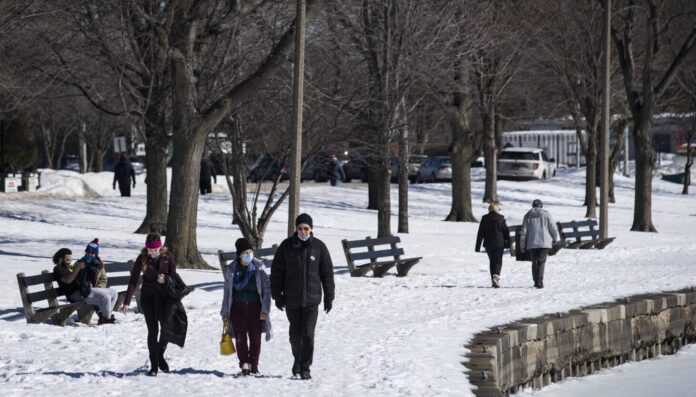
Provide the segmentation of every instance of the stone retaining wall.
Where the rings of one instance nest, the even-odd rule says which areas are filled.
[[[562,313],[524,320],[477,334],[468,346],[470,352],[465,366],[469,369],[468,374],[471,383],[477,387],[476,396],[498,396],[512,394],[523,388],[532,387],[536,389],[565,378],[589,375],[602,368],[612,367],[630,361],[638,361],[664,354],[673,354],[684,344],[696,342],[696,288],[676,292],[638,295],[616,301]]]

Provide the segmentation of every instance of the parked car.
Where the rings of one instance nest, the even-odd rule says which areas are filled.
[[[420,167],[417,178],[417,182],[435,182],[449,180],[451,181],[452,177],[452,169],[450,156],[434,156],[425,161]]]
[[[134,170],[136,175],[144,174],[145,170],[145,166],[144,161],[143,161],[136,157],[130,157],[130,162]]]
[[[409,156],[408,166],[408,178],[411,183],[415,183],[416,182],[419,170],[422,164],[427,160],[428,156],[422,155],[413,154]],[[392,182],[398,181],[399,171],[399,158],[391,158]]]
[[[343,167],[346,178],[345,182],[350,182],[354,179],[360,180],[362,182],[368,182],[368,175],[367,171],[368,167],[366,161],[360,158],[354,158],[345,163]]]
[[[68,170],[79,172],[80,170],[80,157],[76,155],[65,155],[62,159],[61,169]]]
[[[301,180],[313,180],[316,182],[327,182],[330,176],[327,174],[331,156],[333,154],[327,153],[320,153],[314,155],[307,161],[301,174]],[[339,158],[337,163],[344,166],[347,161]]]
[[[503,179],[507,178],[514,179],[546,179],[556,175],[556,166],[553,159],[549,159],[542,148],[511,147],[503,150],[497,160],[497,175],[499,179]]]
[[[279,160],[274,158],[269,155],[264,155],[256,161],[249,171],[247,178],[249,182],[258,182],[266,180],[274,181],[281,173],[281,180],[288,180],[289,178],[288,168],[286,164],[281,165]]]

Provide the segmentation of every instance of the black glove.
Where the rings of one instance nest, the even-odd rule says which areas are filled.
[[[132,187],[135,188],[136,187],[136,183],[134,182],[133,181]]]
[[[275,299],[275,305],[280,311],[284,311],[285,304],[284,302],[284,298],[282,297]]]
[[[114,182],[112,187],[114,191],[116,189],[116,185]]]
[[[332,301],[326,300],[324,302],[324,309],[326,314],[327,314],[331,311],[332,307]]]

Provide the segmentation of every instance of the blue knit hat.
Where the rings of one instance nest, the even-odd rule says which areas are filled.
[[[99,242],[98,238],[94,238],[86,247],[85,249],[85,253],[92,253],[96,256],[100,255],[99,254]]]

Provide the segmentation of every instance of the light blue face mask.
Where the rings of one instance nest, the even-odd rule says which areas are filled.
[[[243,264],[250,264],[253,259],[254,258],[253,253],[251,254],[244,254],[240,256],[240,259]]]
[[[303,242],[308,240],[309,239],[311,235],[309,234],[305,235],[307,236],[302,236],[298,234],[298,238],[302,241],[303,241]]]

